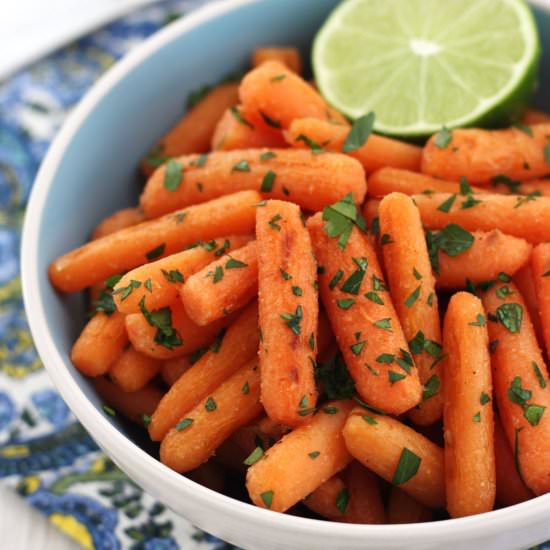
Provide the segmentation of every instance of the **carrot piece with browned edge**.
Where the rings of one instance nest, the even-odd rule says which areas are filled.
[[[256,358],[244,365],[192,409],[185,414],[163,439],[160,448],[160,461],[179,473],[191,471],[207,461],[219,445],[229,437],[235,430],[251,421],[261,413],[262,407],[259,400],[260,392],[260,379],[259,370]]]
[[[419,502],[414,499],[404,491],[393,485],[389,497],[387,514],[388,523],[393,524],[419,523],[424,522],[431,521],[433,517],[432,511]]]
[[[366,183],[363,169],[359,162],[345,155],[335,153],[315,154],[310,151],[287,149],[265,150],[247,149],[234,151],[220,151],[211,153],[204,163],[199,163],[196,156],[181,157],[169,165],[160,167],[149,179],[141,196],[140,203],[147,217],[155,217],[177,209],[214,199],[237,191],[252,190],[261,192],[264,197],[292,201],[309,210],[319,210],[348,193],[353,193],[355,200],[362,203],[366,190]],[[177,186],[165,185],[170,169],[181,177],[181,184]]]
[[[182,248],[199,240],[207,241],[225,234],[247,234],[252,231],[255,221],[255,212],[254,205],[260,201],[260,195],[253,191],[245,191],[216,199],[200,205],[192,206],[181,211],[127,228],[88,243],[54,260],[49,267],[49,278],[56,289],[66,292],[75,292],[106,279],[113,275],[127,271],[154,259],[179,252]]]
[[[185,372],[191,367],[191,361],[190,356],[183,356],[164,361],[161,367],[160,374],[162,379],[168,386],[172,386],[181,376]]]
[[[522,123],[529,126],[537,124],[546,123],[550,123],[550,114],[533,108],[529,108],[523,115],[522,119]]]
[[[251,301],[258,294],[258,262],[256,241],[251,241],[243,247],[237,249],[210,263],[187,279],[186,283],[180,288],[180,295],[186,311],[190,318],[198,325],[206,325],[227,315],[239,309]]]
[[[452,517],[463,517],[493,510],[496,490],[494,446],[493,439],[494,426],[492,400],[491,368],[488,345],[487,322],[481,301],[470,293],[458,292],[451,299],[444,319],[443,344],[445,355],[444,404],[445,470],[447,509]]]
[[[334,401],[327,403],[312,417],[308,423],[297,428],[284,436],[279,442],[264,453],[262,458],[253,464],[247,471],[246,484],[251,501],[258,506],[280,512],[284,512],[304,498],[334,475],[345,468],[351,461],[351,457],[345,446],[342,431],[347,415],[354,405],[348,401]]]
[[[393,418],[376,414],[357,406],[349,415],[343,430],[343,434],[347,448],[355,459],[387,481],[398,486],[424,505],[430,508],[443,508],[445,504],[445,490],[443,450],[424,436]]]
[[[550,353],[550,243],[544,243],[536,246],[533,251],[531,262],[532,275],[536,294],[536,300],[538,307],[538,316],[540,320],[544,342],[547,352]]]
[[[321,297],[338,343],[359,395],[369,404],[392,414],[401,414],[420,403],[422,391],[417,371],[396,313],[386,288],[376,254],[367,236],[354,226],[350,230],[345,246],[340,246],[343,240],[329,237],[326,232],[330,230],[330,219],[325,223],[320,213],[308,219],[307,226],[310,232],[317,261],[321,268],[319,283]],[[341,201],[335,209],[340,210],[346,204]],[[328,215],[333,216],[332,210]]]
[[[300,53],[298,49],[294,47],[270,46],[256,47],[252,54],[251,63],[253,67],[257,67],[267,61],[278,61],[287,67],[292,71],[298,74],[302,73],[302,61]]]
[[[139,208],[134,207],[132,208],[127,208],[116,211],[115,213],[102,220],[95,228],[90,239],[95,240],[111,234],[122,229],[133,226],[145,221],[145,217],[143,213]]]
[[[498,176],[505,176],[513,180],[522,180],[540,177],[550,174],[550,166],[545,157],[545,149],[550,139],[550,124],[539,124],[529,127],[529,131],[513,127],[497,130],[486,130],[471,128],[452,130],[450,142],[443,148],[437,141],[438,134],[433,135],[424,147],[422,155],[422,172],[440,178],[457,181],[464,177],[472,183],[486,184]]]
[[[550,405],[550,389],[547,368],[537,342],[531,321],[523,299],[516,286],[511,282],[501,282],[483,294],[483,303],[488,316],[488,327],[492,350],[493,384],[501,422],[516,459],[516,465],[519,474],[527,486],[537,495],[550,491]]]
[[[129,392],[134,392],[146,386],[159,372],[161,368],[161,361],[149,357],[138,352],[131,346],[122,353],[122,355],[109,367],[109,376],[114,383],[124,391]]]
[[[308,417],[314,410],[317,397],[313,368],[317,349],[318,296],[315,286],[316,276],[316,266],[309,234],[303,223],[299,206],[288,202],[271,200],[258,209],[256,229],[258,262],[259,318],[261,335],[259,352],[262,382],[261,399],[269,417],[282,424],[296,426],[308,421]]]
[[[197,362],[183,373],[164,396],[152,417],[149,427],[149,433],[152,439],[156,441],[161,440],[186,412],[192,409],[201,400],[232,375],[246,362],[257,354],[259,338],[257,329],[258,323],[257,304],[250,304],[234,322]]]
[[[97,376],[105,374],[114,362],[119,358],[128,342],[128,338],[124,316],[117,312],[108,315],[99,311],[88,321],[71,349],[71,360],[77,369],[87,376]]]
[[[401,193],[391,193],[382,200],[379,210],[381,234],[389,236],[382,248],[391,297],[405,337],[409,343],[409,347],[414,357],[420,380],[424,387],[422,402],[408,413],[414,422],[421,425],[431,425],[441,417],[443,408],[443,399],[441,391],[442,375],[441,327],[434,279],[423,228],[418,211],[411,198]]]

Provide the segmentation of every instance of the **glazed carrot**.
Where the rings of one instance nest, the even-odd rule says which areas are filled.
[[[173,157],[194,153],[203,153],[209,150],[211,138],[217,123],[225,111],[238,102],[238,83],[228,83],[217,86],[213,89],[195,106],[189,110],[177,124],[163,137],[142,162],[142,170],[149,176],[158,166]]]
[[[227,196],[125,229],[86,244],[56,259],[49,267],[50,280],[57,289],[66,292],[75,292],[91,285],[102,281],[115,274],[125,272],[157,257],[170,255],[201,239],[206,241],[224,234],[246,234],[251,232],[255,221],[255,210],[253,205],[259,203],[260,195],[252,190]]]
[[[257,67],[267,61],[278,61],[287,67],[292,71],[298,74],[302,73],[302,61],[300,53],[297,48],[291,47],[272,46],[270,47],[259,47],[254,50],[252,56],[251,63],[253,67]]]
[[[368,182],[368,193],[369,197],[382,197],[392,192],[399,192],[409,195],[422,194],[420,193],[429,194],[434,192],[441,193],[459,193],[460,187],[456,181],[450,181],[439,179],[419,173],[408,170],[389,167],[385,167],[375,171],[370,176]],[[472,187],[473,193],[486,193],[488,190],[478,187]]]
[[[377,415],[357,406],[349,416],[342,432],[349,452],[361,463],[384,479],[396,485],[427,507],[434,508],[441,508],[445,506],[445,491],[443,450],[428,439],[411,428],[390,417]]]
[[[493,510],[496,490],[494,446],[493,439],[494,426],[492,400],[491,368],[488,344],[487,322],[481,301],[470,293],[460,292],[453,295],[448,306],[444,321],[443,340],[445,354],[444,403],[445,470],[447,509],[451,517],[463,517]]]
[[[496,500],[502,506],[510,506],[533,498],[533,494],[526,487],[518,473],[515,464],[514,456],[498,417],[495,416],[494,446],[495,450],[496,478]]]
[[[359,148],[347,154],[360,162],[368,174],[384,167],[392,167],[415,171],[419,171],[422,151],[421,147],[371,133],[366,142]],[[350,131],[349,125],[337,125],[331,122],[314,118],[295,119],[286,132],[285,136],[289,145],[301,148],[308,147],[303,135],[318,144],[322,144],[323,149],[339,153],[343,151],[343,146]]]
[[[268,61],[251,71],[243,78],[239,90],[239,97],[246,111],[256,120],[270,120],[273,125],[287,129],[295,118],[316,118],[346,124],[346,119],[336,111],[330,107],[316,90],[302,78],[291,71],[284,65],[276,61]]]
[[[100,222],[95,228],[90,239],[95,240],[118,231],[125,228],[133,226],[145,221],[145,217],[139,208],[126,208],[117,211]]]
[[[322,300],[333,330],[359,395],[369,404],[392,414],[401,414],[417,404],[421,399],[422,390],[416,369],[400,324],[385,285],[375,252],[367,236],[363,235],[357,227],[350,228],[350,234],[343,250],[338,239],[328,237],[324,220],[320,213],[307,220],[307,226],[310,232],[317,261],[324,271],[319,276],[319,283]]]
[[[103,377],[94,378],[94,389],[102,399],[106,406],[110,408],[114,414],[120,414],[143,427],[145,421],[155,409],[162,396],[162,391],[154,385],[150,384],[135,392],[129,393],[124,391],[116,385]],[[113,413],[107,408],[106,413],[108,414]]]
[[[433,516],[431,510],[415,500],[404,491],[397,487],[393,486],[391,490],[388,505],[387,517],[388,523],[393,524],[419,523],[424,522],[431,521]]]
[[[160,441],[176,424],[180,418],[223,382],[236,372],[243,364],[256,355],[258,347],[258,317],[256,304],[251,304],[240,315],[221,337],[217,339],[201,358],[182,374],[165,395],[152,417],[149,427],[149,434],[153,440]]]
[[[128,342],[128,337],[126,329],[124,316],[117,312],[111,314],[97,313],[89,320],[71,349],[71,360],[76,368],[87,376],[98,376],[106,373],[111,365],[119,358]]]
[[[435,134],[425,145],[422,155],[422,172],[440,178],[458,181],[461,177],[465,177],[472,183],[482,184],[491,181],[494,177],[503,175],[509,178],[520,180],[540,177],[550,174],[550,166],[546,160],[544,151],[550,139],[550,124],[540,124],[529,127],[528,132],[524,129],[512,128],[498,130],[460,129],[453,130],[450,142],[444,147],[438,146],[439,134]]]
[[[285,148],[286,142],[281,131],[258,123],[253,124],[246,119],[246,115],[240,106],[234,106],[227,110],[219,121],[212,137],[211,146],[212,150],[217,151],[226,151],[243,149],[264,148]]]
[[[457,224],[469,231],[489,231],[495,229],[499,229],[504,233],[524,239],[534,244],[550,240],[550,197],[527,197],[508,195],[487,194],[476,198],[480,202],[471,207],[463,208],[464,204],[471,202],[472,196],[467,197],[444,193],[437,193],[429,196],[422,194],[412,196],[420,211],[423,224],[426,228],[439,229],[449,224]]]
[[[188,278],[217,258],[236,248],[243,246],[252,238],[248,235],[233,235],[195,244],[193,247],[138,267],[125,274],[115,286],[113,295],[117,309],[123,313],[127,314],[140,312],[140,304],[144,299],[144,304],[150,309],[158,309],[169,305],[179,297],[179,290]]]
[[[435,290],[435,280],[433,275],[424,232],[418,211],[411,198],[401,193],[391,193],[381,201],[379,211],[381,236],[390,235],[382,249],[390,290],[391,297],[405,337],[409,343],[417,367],[420,380],[424,387],[421,404],[410,411],[410,417],[416,423],[422,425],[432,424],[442,416],[443,400],[440,390],[442,379],[442,366],[441,335],[438,300]]]
[[[545,348],[549,353],[550,347],[550,243],[544,243],[535,247],[531,259],[532,279],[535,289],[535,297],[538,308],[539,315],[537,316],[540,320]]]
[[[438,252],[439,272],[437,276],[437,288],[464,288],[467,281],[477,284],[496,279],[500,272],[512,275],[528,262],[532,251],[532,245],[522,239],[504,234],[498,230],[493,230],[488,232],[474,231],[472,235],[474,239],[469,249],[455,256],[450,256],[441,249]]]
[[[506,180],[503,181],[496,179],[491,183],[490,192],[496,193],[538,196],[550,197],[550,178],[542,178],[540,179],[535,179],[519,182],[521,181]]]
[[[323,483],[303,499],[304,505],[324,518],[334,521],[344,521],[344,516],[349,506],[349,491],[340,473],[333,476]],[[343,509],[341,502],[345,503],[346,507],[343,512],[336,506],[337,500]]]
[[[524,114],[522,118],[522,123],[526,125],[532,125],[539,124],[550,123],[550,115],[542,111],[536,109],[530,108]]]
[[[138,352],[130,345],[122,354],[109,368],[109,374],[112,381],[125,392],[134,392],[144,387],[159,373],[161,366],[161,362]]]
[[[251,241],[243,247],[235,250],[230,254],[226,254],[210,263],[187,279],[186,283],[180,288],[180,295],[187,313],[194,322],[199,325],[206,325],[227,315],[241,308],[253,299],[258,294],[258,262],[255,241]]]
[[[208,460],[219,445],[241,426],[245,425],[261,413],[262,407],[259,401],[260,389],[260,379],[257,358],[245,364],[206,398],[201,400],[196,406],[185,414],[163,439],[160,448],[160,460],[167,466],[180,473],[192,470]]]
[[[303,499],[318,487],[349,464],[351,457],[345,446],[342,434],[342,428],[353,405],[347,401],[332,401],[323,406],[320,411],[311,418],[310,422],[295,429],[283,437],[280,442],[265,452],[262,458],[249,467],[246,478],[246,484],[251,501],[258,506],[281,512],[285,511]]]
[[[162,379],[168,386],[172,386],[181,376],[185,372],[191,367],[191,358],[184,356],[164,361],[161,367],[160,374]]]
[[[258,209],[256,229],[258,262],[259,316],[260,329],[262,336],[259,354],[262,380],[261,399],[269,417],[282,424],[296,426],[308,421],[308,417],[314,410],[317,397],[313,370],[317,349],[318,297],[314,284],[316,280],[316,267],[309,234],[303,224],[299,207],[293,203],[271,200]]]
[[[344,155],[335,153],[315,154],[309,151],[278,149],[273,151],[253,149],[216,152],[210,154],[204,164],[199,165],[196,156],[181,157],[169,165],[160,167],[148,181],[139,201],[148,217],[155,217],[174,210],[220,197],[237,191],[250,190],[262,192],[264,197],[292,201],[309,210],[319,210],[351,191],[358,202],[362,202],[366,191],[366,183],[363,169],[357,161]],[[166,188],[166,172],[172,165],[179,175],[183,167],[182,183],[177,187]]]
[[[182,302],[177,300],[169,306],[156,310],[144,309],[144,313],[139,313],[127,315],[125,320],[126,328],[130,342],[138,352],[156,359],[169,359],[193,353],[211,342],[231,319],[226,317],[206,326],[199,326],[192,322],[185,312]]]
[[[488,325],[490,341],[493,351],[491,356],[495,394],[502,424],[514,454],[518,471],[525,484],[537,495],[550,491],[550,411],[550,388],[547,370],[524,301],[517,288],[512,282],[497,284],[484,294],[483,301],[489,320]]]
[[[524,300],[540,347],[544,347],[544,335],[539,308],[539,304],[535,284],[532,266],[533,260],[533,256],[531,256],[531,260],[513,275],[513,280]]]

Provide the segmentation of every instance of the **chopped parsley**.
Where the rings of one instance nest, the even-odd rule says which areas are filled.
[[[353,200],[353,195],[350,193],[334,204],[324,208],[322,218],[326,222],[323,228],[329,238],[338,238],[338,245],[340,249],[344,249],[350,236],[354,226],[358,227],[361,231],[366,232],[366,223]]]
[[[150,326],[154,326],[157,330],[154,339],[156,343],[170,350],[183,344],[183,341],[176,330],[172,327],[172,313],[169,307],[165,307],[151,312],[145,307],[145,297],[142,297],[139,303],[140,310]]]
[[[328,286],[331,290],[334,289],[342,278],[344,274],[343,270],[338,270],[330,281]]]
[[[434,139],[434,145],[440,149],[444,149],[448,147],[452,140],[452,132],[448,130],[444,125],[436,135]]]
[[[376,292],[372,291],[370,291],[365,294],[366,298],[375,303],[379,305],[384,305],[383,301]]]
[[[271,151],[266,151],[262,153],[261,153],[259,158],[260,158],[261,161],[265,161],[270,160],[277,157],[276,153],[275,153]]]
[[[421,286],[419,286],[405,299],[404,303],[407,308],[411,308],[420,296]]]
[[[190,418],[186,418],[177,423],[175,427],[177,431],[181,431],[184,430],[193,424],[194,420]]]
[[[116,411],[112,408],[107,405],[103,404],[105,405],[102,405],[102,409],[108,416],[115,417],[116,415]]]
[[[476,317],[476,321],[468,323],[471,326],[479,327],[483,327],[486,325],[486,321],[485,317],[481,314],[478,314]]]
[[[248,267],[248,264],[239,260],[230,257],[230,259],[226,262],[225,267],[226,270],[231,269],[238,269]]]
[[[441,385],[440,379],[437,375],[433,375],[425,382],[422,395],[422,400],[424,401],[430,398],[439,393]]]
[[[349,153],[360,149],[367,141],[372,131],[375,120],[375,112],[369,112],[369,113],[361,117],[354,122],[349,133],[348,134],[343,145],[342,150],[345,153]]]
[[[482,392],[480,396],[480,403],[482,406],[490,402],[491,400],[490,396],[485,392]]]
[[[301,141],[307,145],[310,149],[313,154],[321,154],[325,152],[324,148],[319,144],[304,134],[300,134],[295,140],[297,142]]]
[[[521,329],[523,316],[523,309],[521,305],[516,303],[507,303],[500,306],[496,309],[496,316],[498,321],[511,333],[519,333]]]
[[[359,294],[361,284],[365,275],[367,267],[367,258],[352,258],[358,267],[343,284],[340,291],[350,294],[355,295]]]
[[[244,465],[250,466],[254,464],[260,460],[263,457],[264,453],[263,449],[261,446],[257,446],[244,461]]]
[[[542,389],[546,388],[547,384],[542,373],[542,372],[539,367],[535,361],[532,361],[532,367],[540,387]]]
[[[437,207],[437,210],[441,211],[445,213],[449,213],[455,201],[457,196],[456,194],[453,194]]]
[[[279,316],[283,319],[288,327],[297,335],[301,335],[301,328],[300,324],[302,320],[303,316],[303,310],[301,305],[298,305],[294,314],[288,313],[284,313]]]
[[[264,112],[260,110],[260,114],[265,123],[269,126],[276,129],[280,129],[281,127],[281,122],[271,117],[267,114]]]
[[[239,123],[244,125],[252,129],[254,128],[254,125],[247,120],[242,114],[239,110],[237,106],[231,106],[230,111],[233,116]]]
[[[164,277],[168,282],[173,283],[183,283],[184,281],[184,277],[180,271],[178,270],[173,270],[167,271],[163,269],[161,271]]]
[[[270,490],[271,491],[266,491],[260,494],[260,496],[265,506],[269,509],[271,508],[274,494],[274,491]]]
[[[389,380],[391,385],[392,385],[397,382],[406,378],[406,375],[390,370],[389,369],[388,374]]]
[[[121,301],[124,301],[133,291],[141,286],[141,282],[137,280],[132,279],[126,287],[120,287],[112,291],[112,295],[116,295],[120,294]]]
[[[355,300],[353,299],[337,299],[336,302],[338,307],[345,310],[349,309],[351,306],[355,304]]]
[[[384,318],[373,322],[373,326],[389,332],[392,332],[391,319],[392,318]]]
[[[260,189],[261,192],[266,193],[271,192],[276,178],[276,174],[273,170],[269,170],[265,175],[262,181]]]
[[[251,171],[249,163],[245,160],[243,159],[236,163],[232,168],[231,172],[249,172]]]
[[[342,488],[339,492],[336,497],[336,508],[343,514],[345,514],[349,501],[349,492],[347,488]]]
[[[308,456],[313,460],[317,458],[321,454],[320,451],[313,451],[309,453],[308,452]]]
[[[281,230],[281,226],[277,223],[278,221],[282,220],[282,216],[279,214],[277,214],[271,218],[268,222],[268,225],[274,230],[279,231]]]
[[[163,243],[151,250],[145,254],[147,261],[151,261],[161,256],[164,252],[166,247],[165,243]]]
[[[164,187],[169,191],[174,192],[179,188],[183,178],[183,166],[177,161],[171,158],[166,164],[165,168],[164,179]]]
[[[212,396],[209,396],[206,401],[204,407],[207,412],[212,412],[216,410],[217,409],[217,405],[215,401]]]
[[[405,447],[402,451],[398,464],[393,476],[392,481],[392,485],[402,485],[416,475],[421,463],[421,458],[407,448]]]

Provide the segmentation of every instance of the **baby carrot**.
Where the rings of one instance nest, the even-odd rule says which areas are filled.
[[[498,230],[494,230],[487,232],[475,231],[471,234],[473,239],[470,247],[459,254],[451,256],[440,248],[438,252],[438,265],[437,284],[438,288],[464,288],[468,281],[477,284],[496,279],[500,273],[512,275],[528,262],[531,254],[532,245],[522,239],[504,234]]]
[[[87,376],[98,376],[106,373],[114,362],[119,358],[128,342],[128,337],[125,325],[125,317],[116,311],[110,315],[101,312],[94,315],[85,326],[71,349],[71,360],[77,369]]]
[[[550,123],[550,115],[542,111],[536,109],[530,108],[524,114],[522,118],[522,124],[530,126],[531,125],[539,124]]]
[[[180,473],[193,470],[208,460],[219,445],[241,426],[245,425],[261,413],[262,407],[259,400],[260,390],[260,379],[259,370],[256,358],[245,364],[208,396],[200,401],[196,406],[185,414],[163,439],[160,448],[160,459],[162,463]]]
[[[313,370],[317,349],[318,295],[314,285],[316,280],[316,265],[308,232],[304,226],[299,206],[288,202],[271,200],[258,209],[256,229],[257,239],[259,301],[259,317],[261,336],[259,354],[262,380],[261,399],[269,417],[282,424],[296,426],[308,421],[308,417],[314,410],[317,397]]]
[[[494,388],[501,421],[514,454],[518,473],[528,487],[537,495],[550,491],[550,413],[545,412],[550,409],[550,390],[547,370],[524,301],[517,288],[512,282],[504,282],[493,287],[483,295],[483,302],[488,315],[488,327],[491,344]]]
[[[124,272],[162,256],[168,256],[201,239],[206,241],[224,234],[249,234],[253,228],[255,220],[255,205],[261,200],[259,194],[253,191],[246,191],[227,196],[199,205],[130,227],[88,243],[54,260],[49,268],[50,280],[57,289],[66,292],[75,292],[106,279],[115,274]]]
[[[303,499],[318,487],[349,464],[352,459],[346,448],[341,432],[347,416],[353,405],[348,401],[334,401],[328,403],[310,419],[308,423],[297,428],[284,436],[279,443],[267,450],[259,460],[249,467],[246,478],[246,484],[251,501],[258,506],[280,512],[284,512]]]
[[[493,181],[489,190],[494,193],[524,195],[550,197],[550,178],[533,179],[526,181],[517,181],[499,178],[495,178]]]
[[[191,367],[191,363],[190,356],[184,356],[171,359],[169,359],[163,362],[161,367],[160,374],[162,379],[168,386],[172,386],[181,376],[185,372]]]
[[[217,258],[236,248],[241,247],[252,238],[246,235],[235,235],[224,238],[220,238],[206,242],[200,241],[189,248],[185,250],[135,268],[124,275],[115,286],[113,296],[117,309],[121,312],[127,314],[140,312],[140,304],[144,299],[144,304],[150,309],[158,309],[169,305],[178,298],[180,289],[185,281],[192,275]]]
[[[240,315],[201,357],[181,375],[164,396],[152,417],[149,427],[149,434],[153,440],[160,441],[177,422],[185,414],[212,391],[236,372],[243,364],[256,355],[259,341],[257,328],[258,324],[257,305],[252,303]]]
[[[531,259],[532,279],[534,283],[539,316],[537,316],[540,320],[544,342],[547,352],[550,353],[550,256],[550,243],[544,243],[536,246],[533,251]]]
[[[409,343],[410,350],[414,356],[420,380],[424,387],[421,404],[410,411],[410,417],[416,423],[422,425],[432,424],[442,416],[443,400],[440,390],[442,378],[441,349],[441,334],[437,295],[435,291],[435,280],[433,275],[424,232],[418,211],[411,198],[401,193],[391,193],[382,200],[379,210],[381,236],[387,235],[386,242],[382,247],[391,296],[405,337]]]
[[[281,63],[276,61],[268,61],[251,71],[243,78],[239,90],[239,97],[246,111],[256,120],[270,121],[271,125],[280,128],[288,128],[294,119],[303,118],[318,118],[348,125],[346,119],[328,105],[318,92],[308,83]]]
[[[531,260],[513,275],[513,280],[524,300],[536,335],[537,341],[541,348],[545,346],[544,341],[544,333],[542,325],[541,316],[539,312],[539,305],[532,266],[533,260],[533,256],[531,256]]]
[[[292,71],[298,74],[302,73],[302,61],[300,53],[297,48],[291,47],[272,46],[270,47],[259,47],[254,50],[252,56],[251,63],[253,67],[257,67],[267,61],[278,61],[287,67]]]
[[[444,351],[446,355],[444,385],[444,403],[445,470],[447,509],[452,517],[461,517],[486,512],[493,509],[496,489],[493,435],[494,427],[492,401],[491,369],[486,318],[481,301],[470,293],[458,292],[451,298],[444,320]]]
[[[449,224],[457,224],[469,231],[489,231],[495,229],[499,229],[504,233],[524,239],[534,244],[550,240],[550,197],[544,197],[490,194],[462,196],[454,194],[438,193],[429,196],[422,194],[412,196],[420,212],[424,226],[431,229],[440,229]]]
[[[362,164],[368,174],[384,167],[392,167],[415,171],[419,171],[422,151],[421,147],[371,133],[364,145],[346,154],[356,159]],[[311,140],[318,144],[322,144],[323,149],[339,153],[344,151],[343,147],[350,130],[348,125],[337,125],[331,122],[315,118],[294,119],[284,136],[292,147],[308,147],[307,141]],[[303,136],[308,137],[305,141]]]
[[[424,522],[431,521],[433,517],[431,510],[415,500],[404,491],[397,487],[393,486],[390,493],[387,515],[388,523],[393,524],[419,523]]]
[[[145,221],[145,217],[142,211],[138,208],[125,208],[117,211],[100,222],[95,228],[90,239],[95,240],[125,228],[133,226]]]
[[[131,346],[122,353],[122,355],[109,367],[109,374],[112,381],[125,392],[134,392],[142,388],[157,375],[161,367],[161,362],[138,352]]]
[[[431,508],[443,508],[445,504],[445,490],[443,450],[428,439],[411,428],[390,417],[377,415],[357,406],[349,416],[342,432],[349,452],[361,463],[387,481],[398,486],[424,505]]]
[[[522,129],[512,128],[498,130],[464,129],[452,130],[450,142],[443,148],[438,140],[439,134],[435,134],[425,145],[422,155],[422,172],[440,178],[457,181],[463,176],[471,182],[481,184],[489,182],[497,176],[505,176],[513,180],[522,180],[544,176],[550,173],[550,166],[545,157],[545,150],[550,140],[550,124],[539,124]]]
[[[218,259],[210,263],[187,279],[186,283],[180,288],[180,295],[187,313],[194,322],[199,325],[206,325],[227,315],[241,308],[258,295],[258,263],[255,240],[242,247],[235,250],[230,254],[226,254]]]
[[[417,370],[389,295],[387,291],[375,252],[367,236],[363,235],[349,220],[350,212],[348,203],[341,201],[333,208],[325,210],[325,223],[320,212],[307,221],[316,257],[322,272],[319,276],[319,283],[322,300],[340,348],[360,396],[369,404],[392,414],[401,414],[419,403],[422,392]],[[346,222],[350,226],[345,234],[348,242],[327,236],[343,208],[348,208]]]
[[[240,106],[234,106],[227,110],[219,121],[212,136],[211,148],[215,151],[226,151],[243,149],[264,148],[285,148],[286,142],[281,131],[258,123],[253,124],[247,120],[246,115]]]
[[[176,209],[203,202],[239,191],[254,190],[262,193],[264,197],[292,201],[309,210],[319,210],[351,191],[358,202],[362,202],[366,191],[365,175],[360,163],[345,155],[333,153],[316,154],[310,151],[285,149],[269,150],[247,149],[249,150],[212,152],[202,164],[196,156],[181,157],[158,169],[148,181],[139,201],[148,217],[155,217]],[[172,170],[182,183],[177,186],[166,185]]]
[[[188,317],[180,300],[177,300],[170,305],[156,310],[150,310],[143,304],[141,313],[127,315],[125,320],[126,328],[130,342],[138,352],[156,359],[170,359],[196,352],[215,338],[230,320],[230,318],[224,318],[205,326],[198,326]]]
[[[228,83],[217,86],[213,89],[195,106],[188,111],[183,117],[160,141],[148,154],[142,163],[142,169],[145,174],[149,175],[159,166],[173,157],[194,153],[203,153],[208,151],[210,147],[210,141],[216,125],[226,110],[238,102],[238,83]]]

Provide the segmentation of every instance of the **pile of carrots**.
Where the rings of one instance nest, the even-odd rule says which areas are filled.
[[[513,504],[550,491],[550,384],[545,354],[550,348],[550,179],[550,116],[531,110],[515,127],[499,130],[441,129],[423,147],[372,134],[373,113],[351,123],[326,103],[312,84],[302,79],[299,53],[291,48],[262,48],[253,53],[253,67],[239,83],[225,83],[210,90],[159,143],[140,165],[148,179],[137,207],[116,212],[97,226],[90,242],[56,259],[48,270],[52,284],[61,292],[90,291],[93,313],[74,345],[70,356],[76,368],[92,379],[109,415],[119,413],[146,427],[152,440],[160,443],[160,460],[169,467],[215,489],[223,490],[224,476],[246,472],[246,488],[253,504],[283,513],[301,503],[327,520],[357,523],[400,523],[428,521],[445,509],[452,518],[470,515]]]

